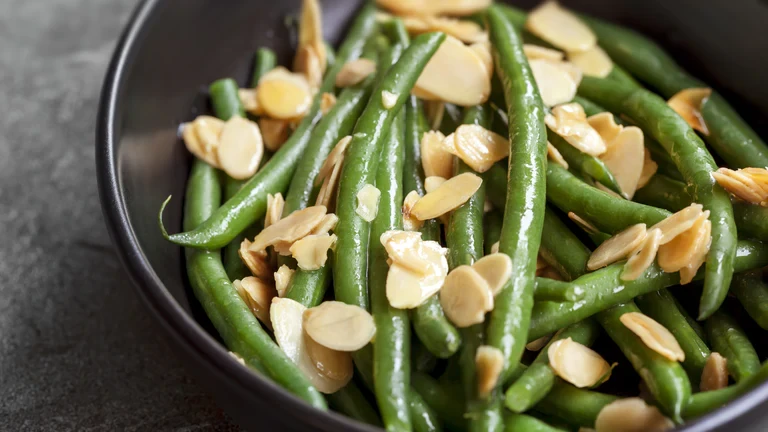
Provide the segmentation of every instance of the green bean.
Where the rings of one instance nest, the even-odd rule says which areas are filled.
[[[719,353],[727,359],[727,365],[729,373],[735,381],[739,382],[757,372],[760,367],[760,363],[756,351],[749,339],[735,319],[720,310],[706,320],[705,325],[713,350]]]
[[[509,115],[510,148],[507,195],[499,250],[512,258],[512,277],[496,298],[487,331],[488,344],[501,350],[505,359],[502,378],[508,376],[518,365],[523,352],[532,309],[536,260],[542,232],[545,202],[546,128],[544,122],[545,110],[520,40],[514,28],[497,6],[491,6],[487,13],[496,66],[504,86]]]
[[[681,304],[677,298],[673,294],[672,299],[676,306],[678,310],[683,316],[688,324],[696,333],[700,339],[706,343],[708,343],[708,339],[705,331],[702,325],[697,321],[690,315],[685,307]]]
[[[411,389],[408,394],[408,401],[414,432],[425,432],[434,431],[438,432],[442,430],[442,427],[439,419],[436,413],[424,400],[419,393]]]
[[[415,390],[432,409],[443,422],[444,426],[449,430],[454,431],[463,431],[467,430],[464,416],[464,399],[459,391],[450,388],[446,388],[446,385],[425,374],[416,372],[412,374],[411,381],[412,385]]]
[[[336,57],[336,53],[334,48],[328,41],[324,41],[324,44],[326,53],[326,69],[332,69],[336,63],[337,58]]]
[[[341,174],[337,202],[337,215],[339,219],[335,232],[338,238],[336,246],[336,255],[345,257],[333,266],[334,288],[337,300],[368,309],[367,277],[368,239],[371,226],[356,213],[356,196],[363,186],[374,182],[377,158],[370,155],[378,155],[386,134],[389,130],[394,118],[409,96],[410,91],[423,68],[445,38],[444,34],[431,33],[418,36],[386,74],[381,83],[376,87],[368,104],[356,124],[352,139],[346,151],[345,160]],[[388,109],[383,106],[381,96],[383,91],[387,91],[398,96],[395,104]]]
[[[350,381],[345,387],[334,393],[326,396],[329,402],[331,408],[359,421],[375,426],[380,426],[381,422],[376,411],[367,400],[365,396],[354,381]]]
[[[758,205],[754,205],[740,200],[734,199],[732,202],[736,224],[740,234],[745,234],[743,236],[765,241],[768,241],[768,208]]]
[[[632,85],[636,87],[640,87],[640,85],[635,78],[630,75],[627,71],[615,64],[606,78],[607,79],[628,85]]]
[[[551,209],[547,208],[544,217],[544,228],[539,253],[545,261],[567,280],[573,280],[586,272],[586,264],[591,252],[561,220]]]
[[[610,337],[619,347],[649,388],[655,399],[666,413],[676,422],[682,422],[681,414],[691,395],[691,384],[682,366],[676,361],[670,360],[650,348],[634,333],[619,320],[624,313],[641,312],[633,302],[629,302],[615,306],[596,315],[597,319]]]
[[[568,302],[575,302],[584,298],[586,294],[579,286],[551,279],[545,284],[537,284],[534,293],[534,297],[535,301]]]
[[[552,343],[558,340],[570,338],[574,341],[586,346],[591,346],[599,333],[599,327],[593,319],[587,319],[569,326],[557,333],[539,353],[536,358],[528,368],[506,391],[505,405],[509,409],[517,413],[525,412],[544,398],[552,388],[555,382],[556,376],[553,370],[549,366],[548,350]]]
[[[438,360],[421,342],[418,338],[411,337],[411,361],[413,370],[429,374],[432,373],[437,365]]]
[[[544,399],[534,407],[538,411],[562,419],[572,425],[590,428],[594,428],[596,418],[603,407],[619,399],[619,397],[612,395],[577,388],[557,378],[551,390]]]
[[[768,329],[768,285],[762,279],[760,271],[747,273],[734,276],[734,279],[731,285],[731,291],[736,297],[753,320],[763,329]]]
[[[569,165],[569,168],[577,170],[584,175],[588,176],[617,193],[621,194],[622,192],[617,180],[605,164],[601,160],[594,156],[584,153],[569,143],[563,138],[549,129],[547,135],[550,143],[558,150]]]
[[[564,430],[562,429],[551,426],[543,421],[531,416],[520,414],[506,414],[504,420],[505,427],[504,432],[559,432]]]
[[[257,50],[255,55],[252,76],[250,85],[255,88],[263,75],[275,68],[277,61],[276,54],[271,49],[262,47]]]
[[[499,241],[503,220],[503,216],[498,210],[493,210],[485,215],[483,224],[484,238],[484,251],[486,255],[491,254],[491,249],[495,243]],[[486,192],[490,185],[486,180],[482,185],[486,186]]]
[[[284,192],[287,188],[299,159],[303,157],[313,128],[317,121],[322,93],[332,91],[335,84],[335,75],[346,62],[357,57],[362,50],[368,38],[376,30],[375,8],[374,4],[368,4],[361,9],[337,55],[337,62],[327,73],[308,113],[290,137],[264,167],[244,185],[237,194],[213,213],[210,218],[191,231],[168,235],[162,223],[162,207],[158,216],[161,232],[167,239],[176,244],[189,247],[214,249],[223,247],[249,226],[264,216],[266,209],[266,197],[268,193]]]
[[[693,395],[683,413],[683,417],[688,420],[707,414],[725,405],[735,399],[745,394],[754,388],[768,380],[768,362],[765,362],[756,373],[748,377],[742,381],[722,389],[698,393]]]

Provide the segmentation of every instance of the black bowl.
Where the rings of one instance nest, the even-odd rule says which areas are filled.
[[[103,209],[111,236],[141,298],[160,322],[194,375],[215,395],[219,404],[237,422],[248,429],[275,430],[370,431],[377,430],[336,414],[317,411],[263,377],[240,366],[228,355],[188,288],[183,269],[181,250],[162,239],[155,217],[162,201],[171,193],[174,197],[166,211],[167,228],[173,233],[180,229],[182,197],[191,159],[177,138],[177,126],[207,108],[205,89],[216,78],[231,76],[245,84],[254,50],[265,45],[278,52],[284,64],[292,55],[290,36],[284,17],[299,11],[300,1],[145,0],[138,6],[118,44],[104,82],[96,136],[97,170]],[[659,40],[687,67],[729,97],[752,124],[765,127],[768,110],[768,86],[763,85],[762,74],[767,68],[768,39],[762,27],[768,20],[767,6],[754,2],[695,2],[691,0],[629,0],[623,1],[572,1],[572,7],[631,26]],[[683,428],[687,431],[720,430],[768,430],[768,419],[759,410],[768,397],[768,382],[733,403]],[[361,0],[323,0],[326,39],[338,43]]]

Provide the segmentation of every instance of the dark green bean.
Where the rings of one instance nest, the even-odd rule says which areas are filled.
[[[328,41],[324,41],[325,48],[326,54],[326,69],[332,69],[336,63],[336,53],[334,48]]]
[[[255,88],[263,75],[275,68],[277,61],[276,54],[269,48],[262,47],[256,51],[254,60],[252,76],[250,86]]]
[[[735,381],[739,382],[757,372],[760,367],[760,363],[755,349],[747,336],[737,322],[723,311],[718,311],[705,321],[705,327],[713,350],[719,353],[727,359],[727,365],[729,373]]]
[[[483,226],[484,236],[484,251],[486,255],[491,254],[491,249],[495,243],[499,241],[503,220],[503,216],[497,209],[485,214]],[[490,185],[486,180],[482,185],[486,186],[486,192]],[[490,195],[486,194],[487,198]]]
[[[581,287],[565,282],[550,279],[546,284],[537,284],[534,294],[535,301],[568,302],[575,302],[584,298],[586,293],[581,290]]]
[[[504,420],[505,427],[503,431],[508,432],[564,432],[564,430],[550,425],[543,421],[531,416],[519,414],[506,414]]]
[[[617,193],[621,194],[622,192],[617,180],[605,164],[601,160],[594,156],[584,153],[569,143],[555,132],[548,130],[547,134],[549,141],[561,154],[568,164],[570,169],[576,170],[584,175],[588,176]]]
[[[709,413],[723,406],[737,398],[745,394],[754,388],[768,380],[768,362],[765,362],[756,373],[748,377],[742,381],[722,389],[698,393],[693,395],[683,413],[684,419],[692,419]]]
[[[681,304],[677,298],[673,294],[672,298],[678,310],[683,316],[688,323],[690,327],[694,330],[701,340],[705,342],[705,344],[709,342],[705,331],[702,325],[697,321],[690,315],[685,307]]]
[[[547,208],[544,217],[544,228],[539,253],[545,261],[567,280],[573,280],[586,272],[586,264],[591,252],[561,220],[553,211]]]
[[[552,415],[576,426],[594,428],[596,418],[602,408],[620,398],[612,395],[577,388],[557,378],[551,390],[544,399],[535,406],[536,410],[545,414]]]
[[[464,399],[459,389],[450,388],[443,383],[436,380],[428,375],[416,372],[412,374],[411,381],[413,387],[427,404],[431,408],[443,422],[444,426],[449,430],[454,431],[463,431],[467,430],[464,415]]]
[[[760,271],[737,275],[735,275],[730,290],[736,297],[753,320],[762,328],[768,330],[768,285],[763,281]]]
[[[375,426],[380,426],[381,424],[377,411],[373,408],[355,382],[351,381],[345,387],[334,393],[326,396],[332,409],[359,421]]]
[[[436,413],[416,391],[410,390],[408,394],[408,401],[414,432],[428,432],[433,431],[438,432],[442,430],[442,427],[439,419]]]

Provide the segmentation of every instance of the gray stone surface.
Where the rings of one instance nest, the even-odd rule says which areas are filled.
[[[97,194],[94,160],[94,123],[101,82],[116,39],[136,2],[131,0],[0,0],[0,221],[0,430],[158,430],[234,430],[208,394],[192,381],[161,336],[159,328],[139,302],[112,248],[103,222]]]

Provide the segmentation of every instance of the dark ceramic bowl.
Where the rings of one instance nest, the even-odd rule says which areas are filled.
[[[263,377],[238,365],[227,353],[188,288],[183,269],[181,249],[164,241],[157,226],[156,215],[162,201],[171,193],[175,197],[165,211],[169,232],[180,230],[182,197],[191,159],[176,135],[178,125],[206,109],[205,88],[216,78],[232,76],[245,84],[254,50],[264,45],[278,52],[284,64],[291,56],[290,34],[283,18],[300,10],[300,0],[263,1],[207,0],[144,0],[138,7],[119,41],[105,79],[98,119],[96,146],[99,185],[103,209],[111,236],[141,298],[159,321],[194,375],[215,395],[221,407],[238,423],[251,430],[371,431],[375,429],[336,414],[317,411]],[[751,124],[765,129],[768,110],[768,87],[762,79],[768,67],[767,6],[757,1],[632,0],[618,1],[565,1],[575,8],[633,27],[658,40],[687,68],[729,97]],[[682,428],[687,431],[720,430],[768,430],[768,417],[761,411],[768,396],[768,382],[728,406]],[[322,0],[327,40],[338,42],[361,0]],[[533,2],[526,1],[520,6],[531,7]]]

